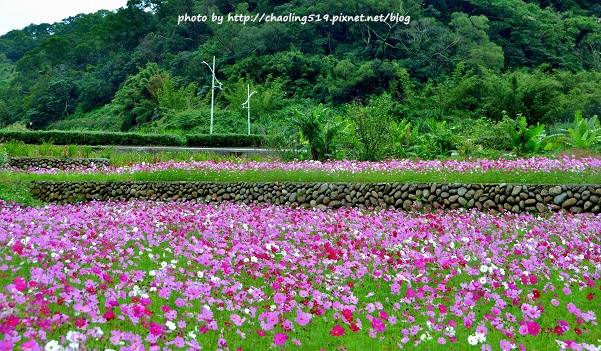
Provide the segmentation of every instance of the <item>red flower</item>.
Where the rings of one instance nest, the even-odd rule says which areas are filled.
[[[115,319],[115,315],[112,309],[113,308],[109,309],[104,313],[103,317],[108,320],[112,320]]]
[[[594,299],[594,295],[593,293],[589,293],[587,296],[588,301],[589,300],[593,300]]]
[[[339,325],[334,326],[332,330],[329,333],[333,336],[341,336],[345,334],[345,329],[338,324]]]
[[[535,300],[539,298],[540,298],[541,294],[540,293],[537,289],[534,289],[533,292],[533,294],[535,298]]]
[[[84,318],[77,318],[75,321],[75,325],[80,328],[82,328],[87,324],[87,320]]]
[[[348,321],[351,322],[353,321],[353,317],[352,312],[348,309],[344,309],[342,312],[343,317]]]
[[[350,326],[350,329],[354,332],[358,332],[360,330],[358,326],[355,324],[353,322]]]

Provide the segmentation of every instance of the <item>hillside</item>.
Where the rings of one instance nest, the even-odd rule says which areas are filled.
[[[216,57],[216,75],[224,90],[215,89],[215,132],[246,133],[248,112],[241,108],[247,97],[247,84],[255,93],[251,99],[252,132],[269,134],[289,129],[295,109],[306,114],[321,103],[342,120],[356,121],[379,110],[381,120],[399,122],[406,120],[421,125],[428,118],[457,125],[482,116],[497,122],[504,116],[526,115],[529,124],[542,123],[552,124],[571,120],[577,109],[586,117],[601,113],[601,6],[594,1],[521,0],[407,1],[358,1],[260,0],[254,1],[130,0],[127,7],[115,12],[104,11],[67,18],[60,23],[33,25],[0,36],[0,127],[20,123],[32,129],[49,128],[155,132],[183,130],[208,133],[212,74],[207,65]],[[322,16],[321,22],[227,22],[228,14],[254,17],[258,15]],[[392,13],[410,17],[410,22],[325,22],[324,16],[386,15]],[[207,21],[181,21],[186,16],[207,16]],[[211,20],[224,15],[222,23]]]

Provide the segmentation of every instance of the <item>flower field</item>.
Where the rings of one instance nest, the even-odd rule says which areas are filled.
[[[171,203],[132,201],[29,208],[0,202],[0,343],[0,350],[200,350],[396,350],[601,350],[601,328],[597,322],[601,309],[601,217],[593,215],[550,214],[544,217],[503,213],[496,215],[473,211],[431,213],[348,209],[333,211],[291,209],[285,207],[185,202]]]
[[[140,172],[158,172],[174,170],[197,171],[235,172],[258,171],[283,171],[290,172],[301,171],[334,173],[409,172],[440,172],[473,173],[484,173],[488,171],[500,171],[509,173],[518,172],[547,172],[558,171],[579,172],[588,171],[598,174],[601,169],[601,159],[589,157],[580,159],[565,156],[557,158],[534,157],[511,160],[505,159],[491,160],[487,159],[459,160],[426,160],[394,159],[381,162],[357,161],[352,160],[330,161],[322,162],[318,161],[274,162],[238,160],[240,162],[228,161],[197,161],[191,160],[183,162],[170,161],[164,162],[133,164],[123,167],[105,166],[91,167],[74,167],[64,169],[85,174],[101,173],[106,174],[132,174]],[[23,170],[15,168],[5,168],[13,172],[34,172],[42,174],[54,174],[64,171],[59,169],[49,169]]]

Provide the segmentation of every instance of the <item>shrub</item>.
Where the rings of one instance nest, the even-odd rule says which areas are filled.
[[[1,167],[7,164],[9,160],[8,152],[3,148],[0,148],[0,167]]]
[[[264,143],[263,137],[258,135],[232,134],[214,134],[210,135],[204,134],[192,134],[187,136],[187,146],[192,147],[261,147]]]

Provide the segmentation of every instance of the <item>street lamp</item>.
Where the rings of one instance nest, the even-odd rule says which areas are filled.
[[[246,102],[242,104],[242,108],[247,108],[248,110],[248,135],[252,134],[251,133],[250,124],[250,97],[257,91],[252,91],[254,92],[250,93],[250,86],[248,83],[247,88],[247,95],[248,97]]]
[[[208,66],[212,73],[212,83],[211,90],[212,94],[211,99],[211,105],[210,124],[210,134],[214,133],[213,132],[213,127],[214,105],[214,92],[216,88],[218,88],[222,91],[222,83],[216,79],[215,72],[215,55],[213,58],[213,65],[212,67],[207,63],[204,61],[202,62]],[[219,85],[218,87],[215,86],[215,85],[216,80]]]

